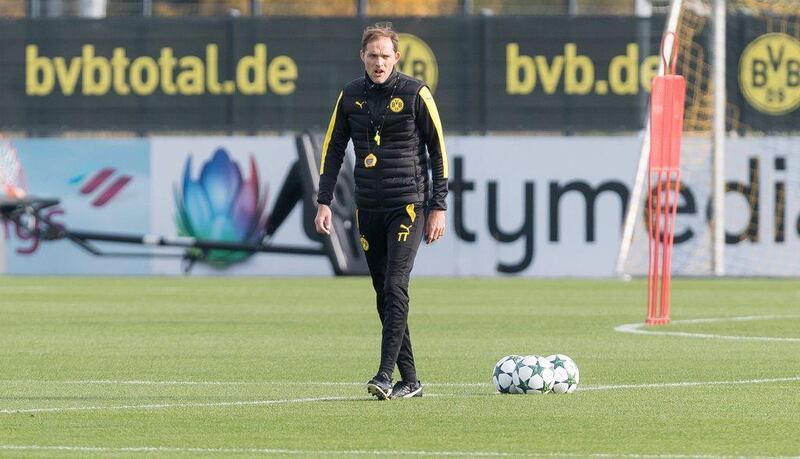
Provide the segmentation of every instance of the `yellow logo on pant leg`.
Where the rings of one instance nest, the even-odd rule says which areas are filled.
[[[415,221],[416,215],[414,204],[408,204],[406,207],[406,211],[412,223]]]
[[[408,236],[413,225],[408,225],[408,226],[401,224],[400,226],[402,229],[398,233],[398,242],[404,242],[406,241]]]
[[[369,244],[365,237],[362,235],[360,238],[360,240],[362,248],[365,252],[369,250]]]

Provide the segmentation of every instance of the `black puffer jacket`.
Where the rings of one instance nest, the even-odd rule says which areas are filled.
[[[318,203],[329,205],[333,198],[333,192],[348,141],[352,138],[355,149],[355,180],[356,204],[360,209],[379,210],[398,208],[411,203],[424,204],[433,209],[446,209],[448,166],[440,118],[429,89],[420,81],[395,71],[384,84],[373,84],[366,75],[347,84],[341,92],[329,124],[322,150]],[[429,162],[432,171],[433,181],[432,191],[428,172]]]

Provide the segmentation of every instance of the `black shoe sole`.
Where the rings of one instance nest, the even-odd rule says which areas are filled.
[[[388,393],[376,384],[368,383],[367,386],[368,393],[374,396],[379,400],[387,400],[390,398],[390,394]]]
[[[419,388],[407,394],[400,396],[396,396],[392,394],[390,397],[392,399],[403,398],[407,398],[422,397],[423,395],[423,388],[421,385]]]

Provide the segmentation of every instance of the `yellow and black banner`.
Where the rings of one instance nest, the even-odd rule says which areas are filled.
[[[118,18],[103,20],[4,20],[0,28],[0,129],[36,130],[219,131],[269,131],[324,130],[333,105],[343,85],[364,73],[359,54],[361,32],[368,22],[357,18],[197,18],[175,19]],[[515,131],[594,132],[634,131],[643,127],[651,79],[656,73],[663,18],[581,17],[459,17],[394,20],[400,34],[400,71],[424,80],[433,92],[445,129],[456,132]],[[755,17],[730,16],[728,22],[728,102],[737,108],[735,129],[796,130],[800,128],[800,36],[767,27]],[[703,55],[710,56],[708,31],[696,38]]]

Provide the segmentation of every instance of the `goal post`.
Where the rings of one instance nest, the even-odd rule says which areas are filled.
[[[616,273],[624,276],[625,263],[628,258],[632,243],[637,219],[641,213],[645,201],[644,188],[647,183],[647,177],[650,148],[651,120],[648,114],[645,125],[634,184],[625,216],[621,243],[616,264]],[[673,58],[672,54],[675,48],[672,42],[675,38],[683,0],[671,0],[668,17],[662,34],[665,38],[664,47],[664,59],[659,60],[657,75],[664,75],[666,70],[665,62],[670,62]]]
[[[713,153],[713,165],[712,192],[713,196],[712,241],[712,267],[714,275],[722,277],[725,273],[724,255],[725,237],[725,149],[726,121],[725,117],[726,109],[726,61],[725,42],[726,0],[713,0],[713,63],[712,67],[713,81],[713,133],[712,137]]]
[[[673,27],[680,43],[677,73],[685,77],[687,85],[681,163],[682,184],[672,267],[675,276],[800,276],[800,263],[788,254],[800,251],[800,70],[800,0],[678,0],[666,1],[652,0],[653,12],[668,15],[666,31]],[[615,269],[622,278],[647,275],[647,233],[644,206],[647,194],[646,174],[650,123],[648,119],[642,141],[638,167],[623,227]]]

